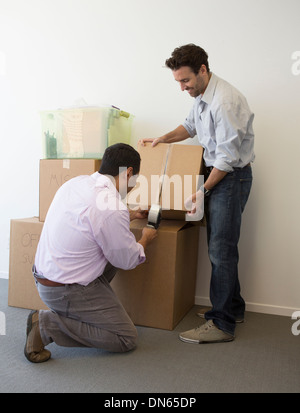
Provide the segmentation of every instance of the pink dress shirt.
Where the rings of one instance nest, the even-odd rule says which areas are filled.
[[[120,195],[109,178],[96,172],[90,176],[81,176],[74,178],[67,182],[58,190],[48,211],[37,250],[35,260],[36,272],[49,280],[65,284],[80,284],[86,286],[102,274],[108,262],[120,269],[129,270],[144,262],[146,258],[143,246],[137,242],[129,227],[130,223],[129,211],[122,201]]]

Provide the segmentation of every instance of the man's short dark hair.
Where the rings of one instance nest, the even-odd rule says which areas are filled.
[[[208,55],[205,50],[200,47],[193,44],[188,44],[175,49],[169,59],[167,59],[165,63],[167,67],[174,71],[178,70],[182,67],[187,66],[191,68],[193,72],[197,75],[202,65],[205,65],[207,69],[207,72],[210,72],[208,60]]]
[[[141,159],[139,154],[134,148],[129,145],[122,143],[118,143],[107,148],[104,153],[99,171],[100,174],[109,175],[114,177],[118,176],[120,172],[120,168],[126,168],[132,167],[134,175],[138,174],[140,170],[140,165]]]

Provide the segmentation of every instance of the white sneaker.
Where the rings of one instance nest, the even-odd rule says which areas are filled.
[[[204,343],[210,343],[229,342],[234,340],[234,336],[231,335],[219,329],[213,322],[213,320],[209,320],[203,325],[199,327],[180,334],[179,337],[182,341],[189,343],[193,343],[197,344]]]

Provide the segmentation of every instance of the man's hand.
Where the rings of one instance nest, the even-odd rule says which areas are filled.
[[[142,239],[144,236],[147,240],[149,242],[153,241],[157,236],[157,230],[152,228],[146,227],[144,227],[142,231]]]
[[[140,240],[137,242],[140,243],[144,248],[145,249],[157,236],[157,230],[148,227],[144,227],[142,231],[142,236]]]
[[[140,139],[139,142],[143,147],[147,142],[152,142],[152,147],[156,146],[159,143],[168,143],[168,144],[182,141],[190,137],[188,132],[187,131],[183,126],[184,125],[179,125],[176,129],[158,138],[154,139],[150,138],[146,139]]]
[[[152,147],[154,147],[159,143],[161,142],[161,138],[151,139],[153,138],[149,138],[145,139],[141,139],[137,142],[143,146],[145,146],[145,143],[150,142],[152,142]]]
[[[141,210],[140,208],[137,210],[131,210],[129,211],[130,215],[130,221],[137,219],[146,219],[148,216],[148,210]]]

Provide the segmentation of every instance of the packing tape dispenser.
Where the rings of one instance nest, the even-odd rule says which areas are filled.
[[[160,205],[155,205],[157,204],[153,205],[152,205],[148,214],[148,222],[147,227],[155,229],[159,229],[158,228],[160,224],[161,220],[162,209]]]

